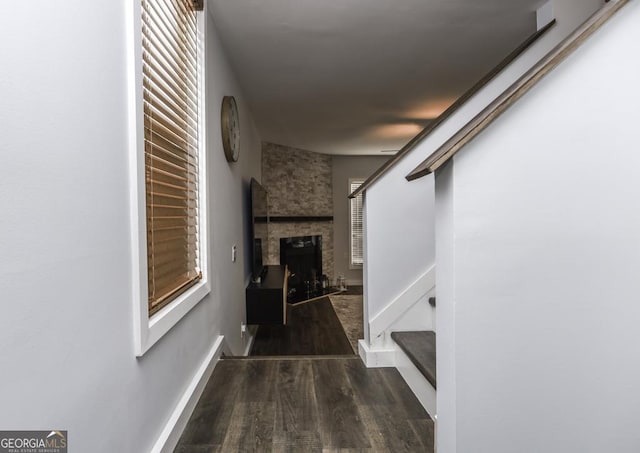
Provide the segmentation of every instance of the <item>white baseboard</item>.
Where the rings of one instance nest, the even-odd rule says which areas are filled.
[[[151,450],[151,453],[169,453],[173,452],[188,421],[223,351],[224,340],[224,336],[219,336],[216,340],[186,389],[183,394],[164,427],[159,437]]]
[[[402,349],[398,347],[395,352],[395,361],[396,367],[407,384],[428,413],[434,421],[437,413],[436,390],[420,371],[416,367]]]
[[[395,349],[390,348],[378,349],[372,348],[366,341],[362,339],[358,341],[358,353],[366,367],[368,368],[395,367]]]
[[[250,335],[249,341],[248,341],[243,354],[244,356],[248,356],[250,353],[254,342],[256,337],[257,331],[258,326],[248,326],[247,328],[246,335]]]

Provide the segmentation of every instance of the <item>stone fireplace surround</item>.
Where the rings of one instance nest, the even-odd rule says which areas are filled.
[[[277,222],[273,222],[269,224],[268,264],[280,264],[280,239],[284,238],[302,236],[313,236],[318,235],[322,236],[322,265],[323,273],[329,277],[330,282],[334,283],[333,268],[333,221],[327,221],[325,222],[289,222],[283,223]]]
[[[264,142],[262,156],[262,185],[268,190],[269,197],[268,254],[266,264],[280,264],[280,238],[322,235],[322,261],[323,273],[329,277],[330,282],[334,282],[334,238],[333,211],[332,168],[331,156]]]

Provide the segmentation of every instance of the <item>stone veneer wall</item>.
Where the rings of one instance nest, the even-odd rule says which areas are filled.
[[[331,156],[264,142],[263,146],[262,159],[262,184],[269,193],[269,217],[284,216],[288,217],[301,216],[333,216],[332,161]],[[322,235],[323,273],[334,281],[334,229],[332,221],[296,222],[273,222],[269,223],[268,239],[268,255],[267,264],[280,264],[280,238],[298,236]]]

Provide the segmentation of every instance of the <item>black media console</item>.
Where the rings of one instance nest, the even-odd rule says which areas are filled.
[[[288,274],[286,266],[274,265],[268,265],[261,279],[260,283],[251,282],[246,290],[246,316],[248,325],[273,324],[286,324],[287,298],[287,282]]]
[[[268,265],[259,283],[251,282],[246,289],[246,321],[248,325],[282,325],[287,323],[287,307],[310,302],[326,296],[341,293],[340,289],[334,287],[318,288],[312,291],[303,291],[291,293],[288,289],[288,281],[291,275],[286,265]]]

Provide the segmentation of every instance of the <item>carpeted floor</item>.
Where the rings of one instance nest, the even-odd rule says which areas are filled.
[[[329,297],[336,314],[347,336],[355,354],[358,354],[358,340],[364,338],[363,325],[363,295],[341,295],[334,295]]]

